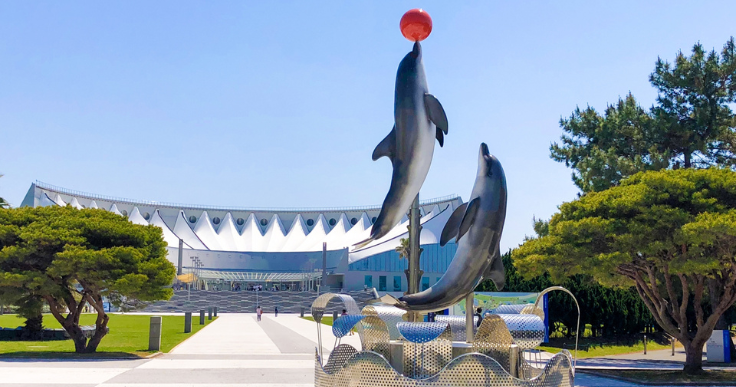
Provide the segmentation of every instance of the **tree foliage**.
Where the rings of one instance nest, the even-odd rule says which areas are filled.
[[[576,297],[581,308],[581,326],[591,325],[593,336],[601,335],[609,337],[617,335],[634,335],[643,331],[645,327],[654,325],[654,320],[644,304],[632,288],[615,288],[605,287],[596,282],[591,276],[579,274],[554,281],[547,272],[527,279],[516,269],[511,251],[502,256],[505,269],[506,283],[504,291],[519,292],[539,292],[551,286],[560,285],[571,291]],[[574,336],[577,322],[577,306],[567,294],[553,291],[549,296],[549,331],[557,331],[568,337]],[[475,291],[496,291],[495,285],[489,279],[481,282]],[[542,224],[546,222],[538,221],[534,224]]]
[[[0,197],[0,209],[9,208],[10,206],[9,204],[4,198]],[[1,177],[4,175],[0,174],[0,178]]]
[[[76,352],[94,352],[107,331],[108,318],[103,305],[103,297],[112,300],[123,298],[150,301],[171,298],[172,290],[165,287],[173,281],[176,269],[166,258],[166,247],[160,227],[133,224],[123,217],[103,210],[91,209],[78,210],[68,206],[64,207],[26,208],[0,210],[0,297],[22,304],[24,300],[43,300],[48,304],[53,315],[74,340]],[[87,302],[97,313],[95,334],[88,341],[79,325],[79,318]]]
[[[621,287],[634,286],[659,326],[685,346],[687,355],[685,371],[696,372],[702,369],[701,358],[702,348],[720,317],[736,300],[736,172],[719,168],[688,169],[642,172],[605,191],[589,193],[572,202],[563,204],[550,221],[548,235],[527,241],[514,252],[518,270],[528,276],[549,273],[553,280],[562,280],[571,275],[586,274],[605,285]]]
[[[736,103],[736,46],[733,36],[724,46],[720,54],[714,51],[706,53],[701,44],[694,45],[691,57],[678,52],[673,65],[659,58],[650,77],[650,83],[659,91],[656,103],[650,110],[643,110],[631,94],[606,108],[603,116],[590,106],[584,109],[577,108],[570,117],[561,119],[559,124],[565,133],[561,138],[561,143],[551,144],[551,158],[573,169],[573,182],[584,192],[601,191],[617,184],[622,180],[641,171],[683,167],[705,167],[716,165],[733,167],[736,163],[736,116],[728,105]]]

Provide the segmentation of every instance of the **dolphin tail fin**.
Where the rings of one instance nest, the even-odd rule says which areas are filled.
[[[460,224],[462,220],[468,205],[468,203],[466,202],[456,208],[453,212],[442,230],[440,242],[440,246],[444,246],[449,240],[457,236],[459,230]]]
[[[448,121],[444,110],[441,104],[433,94],[425,93],[424,97],[425,107],[428,113],[429,118],[444,134],[448,134]],[[442,144],[442,140],[438,137],[438,140],[440,140],[440,144]]]
[[[406,309],[407,307],[406,303],[387,293],[384,296],[368,301],[368,303],[373,304],[381,303],[387,305],[395,306],[402,309]]]
[[[502,260],[499,247],[497,247],[496,251],[490,258],[491,264],[483,276],[485,278],[491,279],[494,283],[496,285],[497,291],[501,291],[505,285],[505,269]]]
[[[372,156],[372,160],[375,161],[385,156],[389,158],[393,162],[395,151],[396,136],[395,131],[395,124],[390,132],[376,147],[373,152]]]
[[[356,250],[364,247],[370,243],[374,240],[372,237],[370,237],[366,239],[356,243],[353,246]]]

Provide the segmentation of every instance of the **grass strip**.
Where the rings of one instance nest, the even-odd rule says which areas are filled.
[[[108,325],[110,332],[102,340],[95,354],[75,354],[73,340],[37,341],[6,341],[0,342],[0,357],[90,358],[139,357],[151,355],[154,351],[148,351],[148,342],[150,322],[150,315],[137,315],[109,314],[110,319]],[[166,353],[214,320],[205,320],[205,325],[198,325],[198,319],[193,316],[192,333],[184,333],[184,316],[162,316],[162,327],[161,352]],[[2,315],[0,319],[0,327],[14,328],[23,324],[24,320],[14,315]],[[44,315],[43,323],[45,328],[55,329],[61,327],[54,317],[50,315]],[[96,314],[83,314],[80,319],[80,325],[94,325],[96,318]]]

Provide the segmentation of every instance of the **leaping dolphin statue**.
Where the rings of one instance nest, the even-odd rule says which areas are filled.
[[[389,295],[379,298],[382,302],[394,305],[402,309],[424,313],[446,309],[456,304],[472,292],[481,280],[485,278],[491,279],[500,291],[505,285],[504,267],[501,258],[499,245],[505,220],[507,200],[507,192],[505,174],[500,162],[494,156],[490,155],[486,144],[482,143],[480,147],[477,175],[469,201],[455,209],[441,233],[440,244],[442,247],[451,239],[456,237],[457,249],[453,259],[447,270],[437,283],[428,289],[418,293],[404,296],[397,300]]]
[[[442,105],[428,90],[422,59],[422,50],[419,42],[415,42],[412,51],[407,54],[400,63],[396,78],[394,112],[395,124],[392,130],[377,146],[372,155],[374,162],[385,155],[392,161],[393,171],[390,189],[383,203],[380,213],[372,227],[370,237],[364,241],[358,242],[355,246],[359,248],[385,235],[400,222],[403,216],[407,213],[426,178],[433,156],[435,138],[443,147],[444,135],[448,133],[448,122]]]

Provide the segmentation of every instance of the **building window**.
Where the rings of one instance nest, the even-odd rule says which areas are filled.
[[[242,218],[238,218],[236,222],[238,224],[236,225],[241,225],[241,226],[243,225],[245,220]]]
[[[355,218],[351,218],[350,223],[352,224],[350,225],[355,225],[357,223],[357,219]]]
[[[393,290],[396,291],[401,291],[401,276],[394,276],[393,279]]]
[[[309,226],[310,227],[314,225],[314,220],[312,219],[308,219],[306,223],[308,227]]]
[[[189,222],[191,223],[195,223],[197,220],[198,219],[194,216],[190,216],[189,218]]]
[[[143,214],[143,217],[147,222],[150,218],[150,214],[147,212]]]
[[[422,277],[421,284],[421,289],[422,291],[426,290],[430,287],[429,282],[429,277]]]
[[[333,218],[332,217],[329,221],[330,226],[334,226],[336,224],[336,220]]]
[[[219,217],[214,217],[216,218],[212,218],[214,219],[212,220],[215,225],[219,224],[221,220],[220,219]]]
[[[266,220],[265,218],[260,220],[260,224],[263,226],[266,226],[268,224],[268,220]]]
[[[365,286],[368,288],[372,288],[373,286],[373,276],[371,275],[365,275],[364,280]]]
[[[379,291],[386,291],[387,289],[387,277],[385,276],[379,276]]]
[[[121,213],[123,216],[128,216],[128,214],[127,210],[122,210]]]

